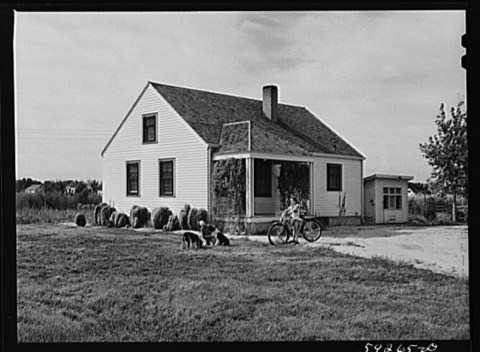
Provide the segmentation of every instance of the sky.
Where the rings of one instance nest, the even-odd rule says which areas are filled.
[[[274,84],[279,87],[279,102],[306,107],[367,158],[364,163],[364,177],[374,174],[391,174],[414,176],[413,182],[425,182],[432,170],[418,147],[436,132],[435,118],[443,102],[449,110],[465,97],[466,73],[459,63],[466,50],[461,45],[461,37],[465,32],[465,10],[451,11],[355,11],[249,12],[17,12],[15,18],[14,40],[16,179],[31,178],[40,180],[87,179],[102,180],[102,150],[148,81],[163,83],[257,99],[261,99],[263,85]]]

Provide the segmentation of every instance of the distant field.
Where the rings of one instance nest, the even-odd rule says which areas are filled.
[[[18,336],[20,342],[55,341],[217,341],[356,340],[469,339],[468,280],[446,276],[377,258],[367,259],[340,254],[322,247],[289,246],[275,247],[254,241],[234,239],[231,247],[219,247],[200,250],[181,250],[179,234],[140,234],[131,230],[83,228],[69,228],[57,225],[39,225],[18,225]]]

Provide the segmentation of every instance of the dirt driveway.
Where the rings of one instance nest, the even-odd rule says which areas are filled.
[[[362,227],[347,227],[331,228],[323,233],[322,238],[313,244],[301,239],[300,245],[307,246],[328,246],[339,252],[369,258],[373,256],[380,256],[396,261],[404,261],[418,268],[431,270],[435,272],[462,277],[468,277],[468,226],[443,226],[427,227],[397,226],[364,226]],[[268,243],[266,236],[253,236],[249,238]]]

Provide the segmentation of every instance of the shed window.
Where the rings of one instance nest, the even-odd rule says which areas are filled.
[[[271,160],[267,160],[255,159],[254,164],[254,197],[272,197],[272,164]]]
[[[168,160],[159,160],[159,167],[160,183],[159,187],[160,191],[160,196],[174,196],[174,162],[173,158]]]
[[[127,195],[139,195],[139,162],[127,162]]]
[[[402,208],[402,201],[401,188],[385,187],[383,189],[384,209],[391,210],[401,210]]]
[[[327,191],[342,191],[342,165],[340,164],[327,164]]]
[[[157,118],[156,114],[151,114],[149,115],[143,115],[143,143],[153,143],[157,141],[156,136],[156,122]]]

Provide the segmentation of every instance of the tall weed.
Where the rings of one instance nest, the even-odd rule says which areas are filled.
[[[16,210],[27,208],[40,209],[44,208],[60,210],[77,209],[78,204],[98,204],[102,201],[101,196],[94,194],[83,194],[83,193],[72,195],[67,195],[57,191],[50,192],[40,192],[31,194],[29,193],[20,192],[16,194]]]
[[[25,208],[17,209],[16,214],[16,224],[57,224],[63,222],[73,222],[76,214],[79,212],[83,213],[86,217],[88,223],[93,224],[93,211],[79,211],[72,209],[59,210],[57,209],[51,209],[43,207],[39,209],[33,208]]]

